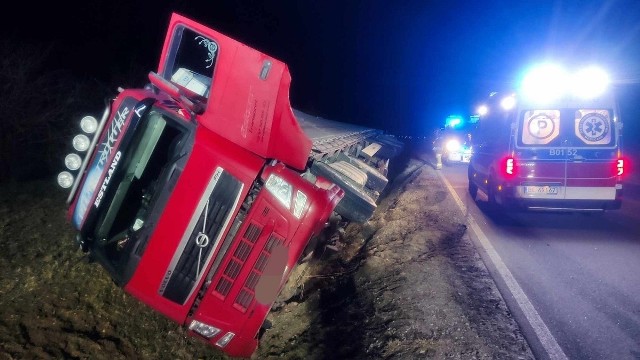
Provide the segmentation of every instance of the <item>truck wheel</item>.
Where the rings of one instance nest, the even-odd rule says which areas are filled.
[[[382,173],[372,166],[359,159],[343,155],[343,159],[361,170],[366,173],[367,177],[366,186],[367,187],[376,192],[381,193],[388,184],[388,179]]]
[[[313,162],[310,170],[312,174],[323,177],[333,182],[345,191],[345,196],[337,205],[335,211],[345,218],[355,222],[365,222],[372,216],[377,206],[373,200],[362,190],[353,185],[348,177],[332,168],[327,164],[320,162]]]

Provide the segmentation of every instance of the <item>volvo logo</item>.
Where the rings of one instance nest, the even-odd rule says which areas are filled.
[[[196,237],[195,242],[198,247],[203,248],[207,247],[209,243],[209,237],[205,234],[203,232],[199,232],[197,236]]]

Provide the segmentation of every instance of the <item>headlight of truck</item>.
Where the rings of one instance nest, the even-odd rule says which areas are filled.
[[[234,333],[230,332],[228,332],[216,342],[216,345],[222,348],[226,346],[232,339],[235,335]]]
[[[217,328],[213,326],[200,322],[196,320],[192,320],[192,321],[189,326],[189,329],[207,338],[211,338],[216,335],[221,331]]]
[[[66,189],[67,188],[71,187],[73,184],[74,178],[73,176],[70,172],[66,171],[62,171],[64,172],[59,173],[57,177],[57,181],[59,186]]]
[[[296,218],[300,219],[301,216],[305,205],[306,205],[307,200],[307,196],[302,191],[299,190],[296,192],[296,196],[294,204],[293,214]]]
[[[292,186],[288,182],[276,175],[271,174],[267,180],[265,186],[268,191],[275,197],[289,210],[291,206]]]

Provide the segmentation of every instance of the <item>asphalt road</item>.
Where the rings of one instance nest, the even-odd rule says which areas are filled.
[[[444,184],[460,198],[458,204],[466,214],[471,236],[527,338],[537,358],[578,359],[640,359],[640,182],[634,181],[626,185],[622,209],[600,214],[566,213],[490,212],[485,207],[486,196],[480,192],[475,202],[468,196],[465,164],[443,167],[441,173]]]

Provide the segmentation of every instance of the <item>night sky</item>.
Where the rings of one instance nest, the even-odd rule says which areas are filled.
[[[23,8],[3,15],[3,34],[19,44],[32,44],[53,50],[47,54],[51,69],[66,69],[81,77],[89,77],[112,88],[145,85],[147,72],[156,68],[171,11],[190,17],[287,63],[292,74],[291,100],[293,107],[323,117],[381,128],[397,135],[423,136],[442,123],[448,114],[470,115],[482,96],[510,85],[526,66],[544,59],[552,59],[568,64],[597,63],[608,69],[616,82],[620,83],[624,121],[630,132],[638,132],[640,86],[640,0],[570,1],[566,0],[496,1],[471,0],[467,1],[349,1],[170,1],[136,2],[122,0],[72,1],[35,5],[29,2],[16,5]]]

